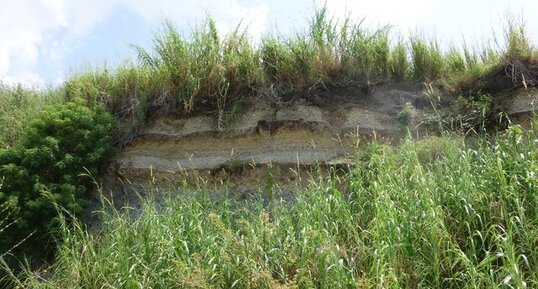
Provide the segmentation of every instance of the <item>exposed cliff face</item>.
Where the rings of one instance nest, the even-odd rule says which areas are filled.
[[[527,127],[530,125],[529,121],[532,115],[538,112],[538,88],[532,88],[528,89],[521,89],[514,92],[506,95],[500,99],[496,106],[496,109],[505,113],[509,118],[512,123],[522,125],[523,127]]]
[[[157,120],[147,128],[143,135],[117,155],[108,170],[106,181],[110,187],[119,184],[118,180],[124,180],[120,189],[125,189],[125,180],[135,183],[151,183],[161,186],[174,185],[185,180],[201,183],[216,191],[222,190],[223,184],[240,193],[252,193],[269,182],[283,190],[294,190],[308,182],[310,173],[324,173],[327,166],[337,166],[343,168],[352,163],[360,140],[376,138],[396,142],[410,131],[415,135],[423,136],[429,133],[426,126],[420,125],[423,114],[430,108],[429,100],[421,91],[419,86],[389,85],[378,88],[366,97],[358,90],[356,95],[346,89],[346,96],[337,95],[333,104],[327,99],[301,99],[276,107],[261,103],[255,103],[243,110],[227,132],[219,131],[214,116],[196,116],[188,118],[166,118]],[[533,109],[531,105],[538,95],[535,91],[527,90],[507,100],[500,106],[510,115],[521,117]],[[401,114],[408,102],[414,107],[405,108],[409,126],[402,125]],[[328,102],[323,106],[319,105],[320,101]]]
[[[143,135],[117,155],[109,169],[109,176],[143,183],[152,180],[161,185],[172,184],[188,176],[198,175],[205,183],[218,184],[225,179],[233,178],[233,171],[241,171],[237,186],[260,181],[265,183],[267,174],[271,173],[278,184],[286,178],[288,167],[300,171],[326,165],[344,165],[352,162],[356,146],[360,139],[377,137],[392,140],[398,139],[407,131],[398,119],[398,115],[407,102],[417,102],[424,101],[417,87],[399,85],[381,88],[365,98],[359,90],[355,96],[347,89],[344,102],[342,94],[332,99],[335,101],[322,106],[315,102],[327,101],[331,99],[299,99],[276,107],[262,103],[255,103],[241,111],[239,116],[226,132],[219,131],[214,116],[196,116],[188,118],[166,118],[157,120],[146,129]],[[222,170],[231,172],[230,176],[223,177]],[[416,119],[421,110],[411,111]],[[273,172],[267,171],[269,166]]]

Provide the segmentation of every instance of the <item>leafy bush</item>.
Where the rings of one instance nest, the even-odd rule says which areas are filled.
[[[76,215],[82,211],[86,202],[84,196],[91,184],[89,178],[80,176],[86,174],[96,174],[102,158],[111,152],[110,142],[113,125],[112,117],[99,107],[91,108],[80,101],[45,107],[42,113],[29,126],[23,133],[20,146],[0,150],[0,176],[3,180],[2,193],[0,197],[0,205],[7,209],[0,212],[0,219],[13,224],[4,230],[0,239],[0,251],[9,250],[20,241],[31,236],[25,244],[40,242],[36,244],[46,244],[55,225],[55,220],[58,214],[57,205]]]

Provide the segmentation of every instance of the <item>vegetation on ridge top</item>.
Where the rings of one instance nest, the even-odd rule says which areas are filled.
[[[104,68],[80,72],[69,77],[61,88],[40,93],[29,90],[0,87],[0,132],[0,147],[13,146],[18,140],[19,130],[35,115],[42,103],[55,103],[81,98],[100,103],[118,119],[118,133],[113,144],[120,147],[132,140],[147,121],[168,115],[184,115],[196,113],[214,114],[218,129],[224,130],[235,112],[238,103],[251,97],[271,103],[281,103],[284,95],[316,89],[329,89],[351,85],[368,88],[387,82],[425,82],[449,95],[479,96],[484,93],[493,94],[502,89],[535,85],[538,81],[538,53],[527,37],[523,25],[513,21],[508,23],[505,33],[506,48],[485,47],[477,50],[464,45],[443,50],[438,40],[415,34],[406,39],[394,35],[388,26],[372,29],[349,18],[341,19],[330,18],[326,9],[322,7],[316,10],[307,30],[288,36],[266,35],[258,44],[250,41],[247,30],[239,26],[224,37],[218,33],[214,21],[208,17],[203,25],[194,28],[191,35],[182,36],[170,22],[165,22],[163,29],[155,34],[152,51],[133,45],[138,54],[138,64],[128,63],[112,69]]]
[[[319,8],[310,22],[309,30],[288,37],[267,35],[256,45],[249,40],[248,31],[239,26],[224,37],[220,36],[213,20],[209,17],[204,25],[196,27],[189,37],[182,36],[170,22],[166,22],[163,30],[155,35],[153,51],[148,51],[138,46],[133,46],[139,54],[139,65],[126,64],[112,71],[105,69],[81,73],[70,78],[65,85],[67,95],[94,99],[104,104],[108,111],[136,126],[147,119],[171,114],[182,115],[197,112],[211,112],[215,114],[221,129],[231,108],[235,103],[251,96],[277,101],[286,93],[343,86],[353,83],[368,87],[385,82],[428,82],[456,93],[492,71],[502,70],[516,59],[536,63],[535,51],[527,39],[523,26],[512,22],[508,26],[505,33],[506,43],[504,50],[487,47],[482,50],[476,50],[465,46],[444,51],[438,41],[414,34],[409,39],[393,38],[389,27],[370,29],[361,22],[355,23],[349,18],[336,20],[329,17],[325,8]],[[527,76],[527,81],[537,80],[536,66]],[[515,86],[523,86],[520,77],[516,72]]]

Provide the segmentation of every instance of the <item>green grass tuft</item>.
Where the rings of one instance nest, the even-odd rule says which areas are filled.
[[[368,28],[363,21],[354,22],[350,18],[338,19],[332,18],[325,7],[316,9],[307,29],[286,37],[275,34],[266,35],[258,44],[249,40],[248,29],[239,25],[227,34],[220,33],[210,16],[201,26],[195,27],[189,35],[181,35],[170,21],[165,21],[163,28],[155,34],[151,51],[132,45],[138,56],[138,64],[126,64],[112,70],[102,69],[81,73],[70,78],[66,84],[68,93],[102,102],[110,111],[121,119],[136,124],[167,115],[184,115],[200,113],[211,113],[215,116],[219,130],[226,127],[225,116],[229,114],[235,103],[265,95],[273,95],[276,99],[293,93],[344,86],[353,83],[364,86],[369,91],[372,85],[388,82],[425,82],[444,88],[449,94],[475,94],[483,91],[468,91],[467,87],[508,65],[531,58],[534,50],[527,37],[523,26],[515,22],[508,22],[505,49],[486,47],[479,49],[466,47],[443,49],[440,41],[415,34],[407,40],[391,33],[390,27]],[[517,84],[523,81],[517,72],[511,76]]]
[[[21,132],[25,131],[29,124],[41,111],[47,105],[61,103],[65,100],[62,91],[50,89],[38,91],[33,89],[25,88],[20,85],[15,87],[4,85],[0,81],[0,148],[6,148],[13,147],[19,144],[21,139]]]
[[[147,288],[389,288],[494,288],[506,286],[517,288],[533,288],[538,286],[538,194],[538,156],[536,131],[523,132],[519,127],[511,127],[506,134],[493,142],[480,140],[472,144],[458,137],[435,137],[418,141],[408,140],[399,149],[375,143],[365,150],[356,167],[345,179],[345,192],[331,179],[315,181],[309,189],[295,197],[291,203],[276,198],[264,207],[262,201],[238,205],[229,200],[217,201],[201,196],[187,196],[173,192],[163,205],[149,199],[140,211],[118,211],[107,206],[101,214],[102,226],[98,233],[90,233],[77,223],[63,228],[64,240],[55,263],[44,276],[28,271],[22,284],[34,288],[122,288],[126,287]]]

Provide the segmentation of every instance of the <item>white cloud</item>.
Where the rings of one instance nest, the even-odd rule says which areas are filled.
[[[5,75],[0,78],[0,83],[10,86],[15,86],[19,84],[25,87],[29,87],[29,88],[33,87],[38,88],[44,87],[46,84],[44,80],[38,73],[32,72],[27,72],[20,75]]]
[[[238,0],[221,0],[183,1],[161,0],[150,1],[140,0],[96,0],[92,1],[82,0],[21,0],[4,2],[0,11],[0,34],[2,38],[0,45],[0,81],[7,82],[18,81],[44,83],[43,79],[37,72],[39,61],[61,63],[64,55],[68,54],[80,39],[89,36],[97,25],[109,19],[113,13],[121,13],[121,7],[128,8],[140,15],[150,25],[155,25],[166,17],[175,22],[191,25],[202,19],[208,14],[214,18],[220,32],[224,34],[235,26],[242,18],[244,26],[249,26],[249,31],[256,40],[265,29],[268,10],[267,3],[258,2],[253,5],[241,5]]]
[[[63,0],[41,0],[44,6],[51,10],[54,14],[56,19],[60,25],[67,25],[65,12],[64,8],[64,4]]]
[[[54,8],[55,1],[46,1],[42,2],[33,0],[22,0],[20,1],[11,1],[2,4],[2,9],[0,13],[0,33],[2,40],[0,43],[0,79],[4,82],[21,81],[26,78],[33,82],[43,82],[42,78],[38,75],[35,71],[40,55],[39,47],[42,43],[45,34],[51,29],[62,26],[64,24]]]
[[[485,25],[499,27],[491,21],[499,21],[500,15],[505,7],[522,7],[526,8],[514,12],[517,16],[520,11],[529,23],[529,32],[538,29],[538,21],[531,14],[538,8],[538,3],[533,0],[383,0],[308,0],[292,1],[280,0],[276,1],[260,0],[200,0],[196,1],[178,0],[92,0],[16,0],[3,2],[0,13],[0,80],[11,81],[25,80],[42,83],[44,78],[54,82],[58,75],[65,75],[66,63],[66,55],[70,55],[83,39],[92,36],[97,26],[121,14],[123,10],[128,9],[138,15],[151,29],[156,29],[165,17],[178,25],[181,31],[189,32],[189,27],[199,24],[207,15],[211,15],[217,24],[220,34],[224,34],[233,29],[241,21],[244,28],[248,28],[253,40],[257,40],[268,30],[269,20],[274,21],[281,31],[293,30],[288,27],[300,27],[311,14],[313,4],[322,5],[326,3],[330,13],[340,18],[349,15],[353,20],[365,18],[369,25],[380,25],[391,24],[404,35],[418,27],[430,29],[453,38],[459,36],[462,30],[475,39],[474,35],[483,33]],[[43,73],[43,69],[48,69],[46,77],[40,76],[37,69]],[[467,10],[460,10],[460,6],[465,6]],[[99,59],[103,55],[95,55],[95,59]],[[84,62],[93,60],[85,58]]]
[[[68,33],[69,37],[80,37],[90,32],[98,24],[104,21],[109,17],[113,10],[121,1],[119,0],[95,0],[91,1],[83,0],[58,0],[61,1],[65,1],[65,12],[69,28]]]
[[[385,25],[389,24],[398,28],[404,33],[415,27],[422,17],[426,15],[436,7],[440,2],[440,0],[408,0],[404,1],[398,0],[378,0],[374,1],[368,0],[326,0],[328,10],[335,14],[339,19],[349,15],[353,19],[364,19],[369,25]],[[324,1],[318,1],[318,3],[324,3]]]
[[[4,45],[5,46],[0,46],[0,75],[2,75],[6,73],[9,67],[10,63],[10,56],[8,47]]]
[[[248,27],[249,32],[255,40],[265,31],[268,12],[268,4],[260,1],[254,1],[254,4],[246,5],[240,4],[239,0],[212,0],[190,1],[180,1],[158,0],[150,2],[142,0],[120,0],[121,4],[134,10],[148,22],[156,23],[161,21],[166,18],[171,20],[175,23],[192,26],[198,24],[206,18],[209,14],[215,21],[220,34],[224,34],[235,28],[237,24],[242,23],[243,27]]]

